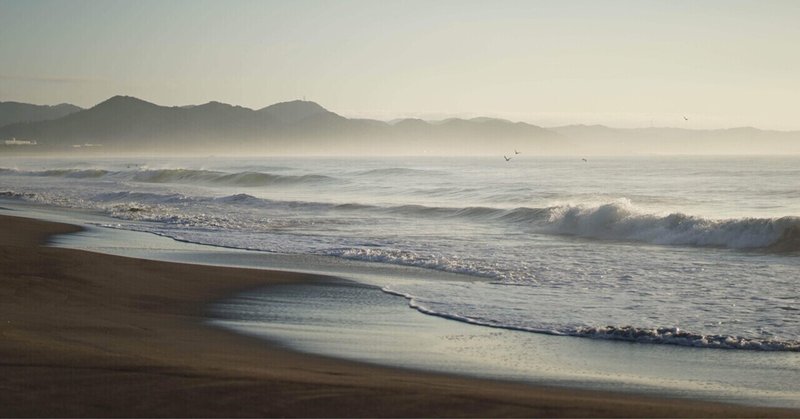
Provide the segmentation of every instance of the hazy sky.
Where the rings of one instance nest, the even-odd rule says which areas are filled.
[[[745,126],[778,129],[800,129],[800,1],[422,1],[123,1],[0,1],[0,100],[50,104],[68,102],[88,107],[116,94],[132,95],[163,105],[197,104],[215,100],[256,108],[305,96],[342,115],[388,119],[399,117],[496,116],[548,126],[572,123],[600,123],[613,126],[678,126],[694,128]]]

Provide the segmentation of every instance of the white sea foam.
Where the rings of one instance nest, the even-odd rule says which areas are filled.
[[[408,300],[409,307],[426,314],[471,324],[504,329],[546,334],[653,344],[661,344],[719,349],[735,349],[771,351],[800,352],[800,340],[787,340],[748,338],[737,336],[693,333],[676,327],[639,328],[631,326],[592,326],[552,328],[548,325],[522,324],[493,319],[477,318],[464,314],[433,309],[420,301],[413,295],[383,286],[382,291],[388,294],[399,296]]]
[[[499,273],[489,267],[483,267],[477,262],[429,251],[425,252],[409,250],[389,249],[364,247],[329,249],[317,253],[327,256],[333,256],[356,260],[418,267],[448,272],[488,278],[497,278]]]

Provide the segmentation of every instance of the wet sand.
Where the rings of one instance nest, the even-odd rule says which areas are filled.
[[[133,416],[160,417],[279,416],[445,416],[449,417],[522,416],[649,416],[800,417],[799,411],[655,398],[619,393],[550,388],[381,367],[298,353],[207,325],[204,313],[211,302],[240,291],[271,284],[325,279],[297,273],[179,264],[136,259],[42,246],[50,235],[77,231],[79,227],[0,215],[0,407],[1,416]]]

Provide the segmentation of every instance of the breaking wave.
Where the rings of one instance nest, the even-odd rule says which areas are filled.
[[[544,229],[550,232],[592,238],[632,241],[663,245],[680,245],[742,249],[768,248],[783,251],[800,251],[800,217],[788,216],[777,218],[746,218],[717,220],[677,213],[663,215],[647,213],[638,210],[626,201],[596,206],[578,206],[568,205],[546,209],[547,217],[543,224]]]
[[[680,213],[659,214],[649,213],[638,209],[625,199],[617,202],[593,206],[583,205],[566,205],[543,208],[520,207],[513,209],[502,209],[483,207],[450,208],[415,205],[406,205],[382,208],[385,212],[418,218],[439,217],[449,217],[466,218],[478,221],[498,221],[521,225],[534,233],[568,235],[587,238],[639,242],[661,245],[670,245],[743,249],[764,249],[780,252],[800,251],[800,217],[788,216],[773,218],[758,218],[712,219]]]

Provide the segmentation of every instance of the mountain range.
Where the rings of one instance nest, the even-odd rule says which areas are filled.
[[[83,110],[80,107],[66,103],[52,106],[44,105],[37,105],[15,102],[0,102],[0,127],[13,123],[26,122],[30,122],[57,119],[72,113]]]
[[[419,119],[405,119],[389,122],[366,119],[345,118],[313,102],[299,100],[279,103],[257,110],[216,102],[190,106],[162,106],[129,96],[115,96],[86,110],[67,104],[50,107],[0,102],[0,121],[12,121],[0,127],[0,140],[18,139],[37,143],[34,147],[16,145],[0,147],[0,151],[51,152],[90,148],[96,152],[138,152],[298,154],[334,155],[355,154],[423,155],[510,154],[516,149],[526,154],[641,154],[754,153],[765,154],[800,153],[800,131],[766,131],[753,128],[738,128],[726,130],[696,130],[673,128],[620,129],[601,126],[574,125],[550,128],[493,118],[451,119],[430,122]]]

